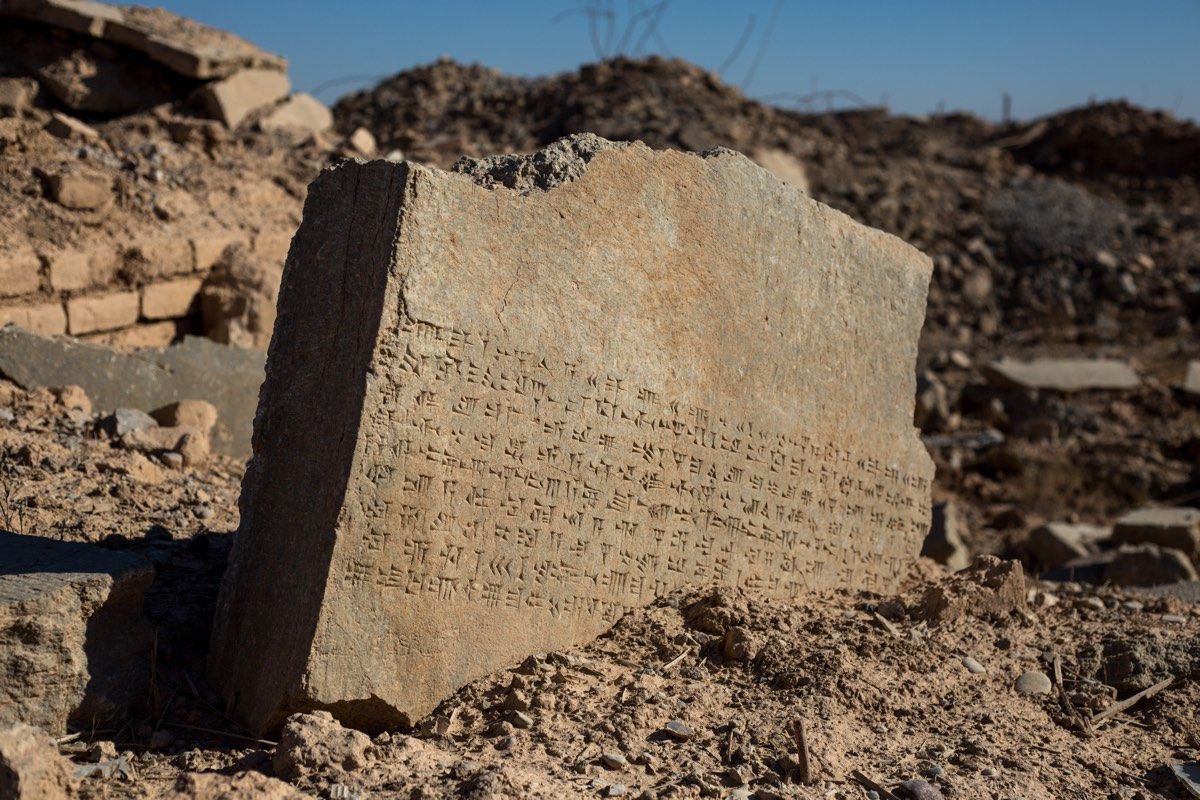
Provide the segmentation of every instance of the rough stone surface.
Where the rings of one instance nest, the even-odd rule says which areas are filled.
[[[327,711],[316,711],[310,714],[297,714],[290,717],[284,725],[273,760],[273,766],[276,774],[292,781],[308,774],[352,771],[366,766],[369,761],[367,752],[371,746],[371,739],[360,731],[344,728]]]
[[[913,428],[914,360],[931,264],[910,246],[822,206],[730,150],[699,156],[603,142],[584,135],[531,157],[491,159],[452,175],[413,164],[343,162],[315,182],[288,258],[255,435],[256,451],[243,486],[240,530],[220,598],[208,673],[238,717],[258,731],[275,726],[291,711],[325,707],[347,724],[370,729],[416,720],[461,684],[524,657],[590,639],[630,609],[683,582],[738,584],[778,597],[837,584],[887,589],[917,553],[929,525],[930,461]]]
[[[163,796],[163,800],[307,800],[312,795],[306,795],[284,782],[255,771],[251,770],[229,775],[214,773],[192,773],[180,777],[171,791]]]
[[[1028,543],[1028,551],[1044,569],[1053,569],[1075,559],[1085,557],[1094,552],[1098,543],[1110,537],[1112,533],[1110,528],[1092,525],[1052,522],[1038,527],[1031,532]]]
[[[66,312],[60,302],[0,307],[0,327],[12,324],[34,334],[53,335],[65,333],[67,325]]]
[[[44,730],[20,722],[7,725],[0,723],[0,798],[7,800],[66,800],[72,796],[72,767],[69,761],[60,755],[53,739]]]
[[[251,426],[263,373],[263,353],[224,346],[199,337],[185,337],[182,342],[168,347],[124,353],[105,347],[34,335],[12,326],[0,329],[0,373],[26,388],[53,387],[71,384],[82,386],[99,412],[124,407],[152,410],[183,399],[203,399],[213,404],[219,416],[211,435],[214,451],[243,457],[249,453]]]
[[[206,401],[188,399],[169,404],[153,411],[151,414],[158,423],[164,426],[190,426],[207,433],[211,431],[215,425],[219,415],[216,407]]]
[[[92,546],[0,531],[0,726],[20,722],[39,726],[59,736],[70,726],[88,728],[121,719],[146,688],[150,663],[151,629],[142,615],[143,596],[153,577],[151,565],[137,557]]]
[[[1198,580],[1197,571],[1187,554],[1177,549],[1149,544],[1123,546],[1110,553],[1104,566],[1103,581],[1116,586],[1153,586]]]
[[[933,507],[930,530],[922,546],[921,555],[934,560],[956,571],[967,567],[970,561],[970,555],[962,536],[961,528],[962,524],[955,504],[949,501],[937,504]]]
[[[1189,361],[1182,385],[1182,389],[1185,393],[1194,397],[1200,397],[1200,361]]]
[[[265,351],[270,341],[276,316],[276,306],[283,259],[276,260],[250,251],[244,244],[236,243],[225,250],[204,283],[200,293],[200,306],[205,335],[217,342]]]
[[[142,317],[149,320],[156,320],[182,317],[187,315],[196,301],[202,283],[199,278],[181,278],[146,287],[142,292],[141,311]]]
[[[1118,519],[1114,527],[1113,538],[1117,544],[1142,544],[1147,543],[1177,549],[1185,553],[1196,563],[1200,563],[1200,508],[1151,508],[1133,511]]]
[[[154,427],[157,421],[148,414],[138,409],[126,408],[118,408],[111,414],[103,418],[99,424],[99,429],[112,438],[119,438],[129,433]]]
[[[314,97],[305,93],[296,93],[268,113],[261,121],[262,127],[267,130],[287,130],[309,134],[315,134],[330,129],[333,125],[333,117],[330,109]]]
[[[105,295],[73,298],[67,301],[67,310],[68,332],[74,335],[117,329],[131,325],[138,320],[140,303],[138,293],[134,291],[113,293]]]
[[[268,69],[258,69],[239,72],[223,80],[207,84],[200,91],[202,102],[210,115],[233,129],[253,112],[285,97],[290,89],[290,82],[284,73]]]
[[[1066,392],[1089,390],[1129,390],[1140,386],[1140,379],[1135,371],[1127,364],[1120,361],[1104,359],[1041,359],[1025,362],[1005,358],[985,366],[982,371],[992,384],[1007,388],[1045,389]]]

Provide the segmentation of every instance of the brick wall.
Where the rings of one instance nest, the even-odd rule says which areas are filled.
[[[43,335],[66,334],[88,340],[129,347],[165,345],[183,333],[201,333],[198,298],[204,279],[229,244],[246,241],[258,255],[281,264],[285,258],[292,232],[271,230],[250,237],[240,232],[220,232],[185,238],[157,238],[131,242],[121,248],[97,247],[90,252],[46,246],[0,249],[0,326],[11,323]]]

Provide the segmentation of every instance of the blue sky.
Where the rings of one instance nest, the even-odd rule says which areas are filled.
[[[1060,0],[991,2],[938,0],[801,2],[797,0],[749,0],[739,3],[704,0],[671,0],[657,28],[661,40],[650,39],[646,49],[683,57],[715,70],[726,60],[753,13],[758,23],[741,57],[724,74],[729,82],[742,85],[773,11],[778,15],[763,57],[747,93],[784,103],[786,96],[839,89],[906,114],[959,109],[997,118],[1003,92],[1011,93],[1015,117],[1031,118],[1090,100],[1120,97],[1195,119],[1200,117],[1200,0]],[[291,59],[294,86],[306,91],[338,78],[359,77],[319,94],[327,102],[367,81],[446,55],[529,76],[559,72],[596,58],[582,13],[555,20],[564,12],[583,7],[582,0],[371,2],[367,0],[302,0],[259,2],[252,0],[156,0],[169,9],[236,32]],[[656,0],[610,0],[621,26],[632,8],[652,6]]]

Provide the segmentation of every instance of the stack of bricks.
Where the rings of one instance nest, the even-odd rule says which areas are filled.
[[[292,231],[270,231],[251,236],[239,231],[222,231],[189,237],[148,239],[120,247],[108,244],[78,249],[24,246],[0,249],[0,327],[11,322],[32,332],[47,335],[67,334],[88,341],[127,347],[164,346],[184,332],[200,332],[198,298],[203,282],[228,245],[239,242],[250,244],[254,252],[265,260],[283,263]]]

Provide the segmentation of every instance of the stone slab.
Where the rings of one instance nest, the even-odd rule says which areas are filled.
[[[912,425],[916,351],[932,264],[907,244],[823,206],[731,150],[702,156],[617,145],[586,135],[561,141],[536,155],[465,162],[457,175],[410,163],[346,162],[323,173],[310,188],[302,226],[289,253],[255,433],[256,450],[243,485],[240,529],[219,601],[208,674],[239,719],[261,732],[297,710],[326,709],[346,724],[370,730],[413,722],[464,683],[533,654],[589,640],[626,612],[682,584],[737,584],[780,598],[831,585],[888,590],[917,554],[929,525],[932,464]]]
[[[1140,377],[1126,362],[1108,359],[1054,359],[1050,358],[1025,361],[1004,358],[983,367],[984,374],[989,382],[1004,388],[1044,389],[1065,392],[1092,390],[1135,390],[1140,384]]]
[[[184,77],[202,80],[225,77],[243,69],[258,68],[286,71],[287,60],[263,50],[235,35],[171,13],[161,8],[111,5],[90,0],[3,0],[0,4],[0,16],[13,16],[95,37],[136,50]]]
[[[1141,544],[1146,543],[1178,549],[1187,554],[1195,563],[1200,563],[1200,508],[1149,508],[1136,510],[1121,517],[1114,525],[1113,539],[1116,544]]]
[[[235,128],[252,113],[279,100],[287,95],[290,89],[290,82],[286,74],[273,70],[262,69],[242,71],[222,80],[205,85],[200,91],[201,100],[209,116],[222,122],[229,128]]]
[[[67,727],[88,728],[123,719],[148,686],[152,630],[142,614],[143,597],[153,578],[153,568],[144,559],[82,543],[67,542],[0,531],[0,727],[18,722],[35,725],[56,734],[66,733]]]
[[[1200,361],[1193,360],[1188,363],[1181,388],[1185,393],[1194,397],[1200,397]]]
[[[120,352],[104,346],[33,334],[12,325],[0,329],[0,373],[25,388],[56,387],[73,384],[83,387],[98,412],[125,407],[151,410],[183,399],[205,399],[218,409],[219,421],[212,435],[213,448],[218,452],[241,457],[249,455],[252,419],[263,374],[264,353],[221,345],[200,337],[185,337],[181,343],[162,348]]]

